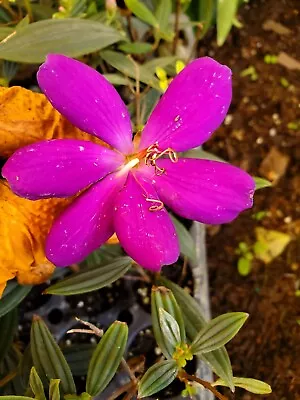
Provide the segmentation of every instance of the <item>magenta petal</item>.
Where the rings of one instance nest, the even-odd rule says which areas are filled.
[[[46,257],[57,266],[61,267],[80,262],[109,239],[114,232],[113,221],[113,204],[116,193],[124,182],[124,178],[118,178],[112,174],[95,184],[75,200],[57,219],[51,229],[46,242]]]
[[[129,153],[133,150],[132,139],[132,135],[130,119],[126,106],[113,86],[100,74],[92,68],[78,61],[62,55],[51,54],[47,57],[46,61],[40,68],[37,75],[39,84],[42,90],[54,107],[72,123],[82,130],[98,137],[117,149],[125,153]]]
[[[115,204],[114,222],[117,235],[121,244],[129,256],[144,268],[154,271],[159,271],[163,265],[173,264],[178,258],[179,254],[179,244],[175,229],[171,220],[167,212],[164,208],[159,211],[149,211],[149,207],[158,203],[146,201],[146,198],[153,199],[158,199],[157,195],[153,186],[147,181],[140,179],[137,181],[131,172],[124,187],[117,196]]]
[[[230,105],[232,93],[231,78],[231,69],[207,57],[194,60],[176,76],[152,113],[142,133],[140,149],[144,149],[157,142],[162,150],[170,147],[176,151],[185,151],[200,145],[205,142],[220,125],[224,119]]]
[[[169,160],[166,159],[162,160],[158,160],[159,167],[165,168],[165,173],[160,176],[154,176],[153,180],[160,199],[175,212],[183,217],[209,224],[219,224],[232,221],[240,212],[252,206],[255,183],[251,176],[242,170],[229,164],[215,161],[195,159],[180,159],[177,163],[173,163]]]
[[[124,162],[124,157],[119,153],[91,142],[68,139],[54,140],[44,141],[29,145],[18,150],[11,156],[2,169],[2,174],[8,181],[13,191],[20,196],[34,200],[42,198],[57,197],[68,197],[74,195],[84,188],[100,179],[108,173],[114,170]]]

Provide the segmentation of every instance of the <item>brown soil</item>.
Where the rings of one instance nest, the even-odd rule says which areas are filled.
[[[226,45],[219,50],[209,39],[209,54],[232,68],[234,76],[234,89],[233,102],[229,112],[233,121],[222,126],[204,148],[245,169],[254,175],[269,177],[276,173],[283,174],[272,187],[257,192],[253,209],[243,214],[233,223],[219,227],[209,227],[207,240],[213,315],[233,311],[244,311],[250,314],[249,321],[228,347],[235,376],[246,376],[264,380],[272,385],[273,393],[265,398],[272,400],[300,400],[300,297],[296,297],[295,292],[299,288],[300,276],[300,215],[299,196],[300,184],[299,165],[300,151],[300,129],[288,129],[289,122],[300,121],[300,71],[290,70],[278,64],[266,64],[263,57],[267,54],[277,54],[282,51],[299,61],[300,19],[299,0],[256,0],[243,7],[240,13],[240,19],[245,27],[241,30],[235,29]],[[267,265],[257,260],[253,262],[253,269],[247,277],[240,276],[237,270],[237,259],[236,250],[240,242],[254,243],[256,226],[288,233],[294,238],[283,253]],[[269,19],[279,22],[291,30],[291,34],[287,36],[263,29],[262,25]],[[262,164],[271,149],[279,151],[271,171],[266,171]],[[229,398],[246,400],[263,398],[238,389],[234,397],[227,392]],[[254,82],[248,77],[240,77],[240,72],[253,65],[259,78]],[[253,219],[253,215],[261,210],[269,212],[260,222]],[[288,88],[282,87],[281,78],[285,78],[290,83]],[[289,160],[287,168],[280,169],[284,160]]]

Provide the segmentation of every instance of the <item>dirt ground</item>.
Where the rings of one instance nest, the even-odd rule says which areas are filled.
[[[240,20],[244,27],[240,30],[235,28],[225,46],[220,49],[210,44],[209,54],[233,69],[234,92],[232,105],[225,123],[205,146],[205,150],[210,151],[258,176],[274,180],[273,187],[260,190],[255,196],[254,208],[241,216],[233,223],[219,227],[208,227],[207,240],[213,315],[233,311],[244,311],[250,313],[249,321],[228,347],[232,362],[235,376],[246,376],[264,380],[272,385],[273,393],[265,398],[272,400],[300,400],[300,296],[295,296],[300,283],[300,206],[299,202],[300,186],[299,162],[300,154],[300,69],[292,70],[277,63],[266,63],[265,55],[278,55],[281,51],[300,62],[300,0],[256,0],[245,6],[240,13]],[[292,240],[283,253],[267,265],[258,260],[254,260],[252,270],[248,276],[242,278],[237,269],[238,256],[236,250],[240,242],[246,242],[249,246],[255,242],[255,230],[258,226],[290,234]],[[248,394],[241,389],[232,398],[246,400],[262,398],[261,396]],[[289,32],[278,28],[267,30],[265,24],[268,19],[282,24]],[[247,67],[254,67],[254,76],[239,76]],[[267,214],[258,222],[254,217],[261,210]],[[200,51],[201,55],[208,54],[205,45]]]

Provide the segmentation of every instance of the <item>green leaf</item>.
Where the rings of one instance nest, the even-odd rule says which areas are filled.
[[[224,43],[230,31],[238,8],[238,4],[239,0],[217,0],[217,42],[218,46],[222,46]]]
[[[139,42],[136,42],[132,43],[123,43],[118,46],[119,49],[124,52],[130,54],[142,54],[151,52],[153,49],[152,45],[149,43]]]
[[[81,265],[89,267],[94,267],[98,265],[102,265],[107,264],[117,258],[123,256],[123,251],[120,245],[118,244],[105,244],[90,254],[81,264]]]
[[[105,333],[96,348],[89,364],[86,385],[86,391],[93,397],[97,395],[103,391],[109,383],[115,374],[119,366],[125,350],[128,336],[128,328],[126,324],[116,320]]]
[[[176,347],[176,345],[180,344],[181,340],[180,329],[178,324],[174,317],[162,308],[159,308],[159,320],[161,329],[165,339],[169,341],[172,346]]]
[[[1,26],[3,27],[0,27],[0,40],[2,40],[14,32],[14,28],[3,26],[5,27]]]
[[[161,287],[153,287],[151,295],[151,313],[153,330],[156,341],[166,358],[172,358],[176,347],[176,344],[180,343],[184,343],[186,337],[184,323],[182,314],[173,294],[169,289],[159,286]],[[162,326],[159,311],[161,309],[163,309],[172,316],[177,323],[179,328],[179,337],[181,339],[177,342],[172,341],[171,337],[165,335],[165,325]]]
[[[1,317],[12,310],[13,309],[23,300],[30,291],[32,287],[33,286],[24,286],[18,285],[16,281],[12,281],[8,283],[0,302],[0,317]]]
[[[162,68],[166,67],[171,64],[176,64],[174,63],[178,60],[178,56],[165,56],[167,57],[162,57],[154,58],[150,61],[149,61],[144,64],[143,63],[143,67],[149,71],[153,74],[155,74],[157,66]]]
[[[237,333],[243,325],[248,317],[248,313],[237,312],[220,315],[212,320],[203,328],[200,331],[192,343],[191,350],[193,354],[197,354],[206,353],[219,348],[224,345],[232,339]]]
[[[23,396],[10,395],[8,396],[0,396],[0,399],[3,400],[31,400],[34,398]]]
[[[30,387],[32,391],[35,396],[35,399],[40,400],[46,400],[46,396],[45,396],[43,384],[34,366],[31,369],[29,381]]]
[[[131,258],[127,257],[120,257],[107,265],[88,268],[71,276],[66,278],[51,286],[46,291],[46,293],[58,295],[71,295],[85,293],[97,290],[110,284],[118,279],[126,273],[131,266],[132,262]]]
[[[253,178],[255,182],[255,190],[258,190],[264,188],[273,186],[271,185],[273,184],[269,181],[260,177],[253,177]]]
[[[136,79],[136,72],[134,63],[126,56],[118,52],[113,51],[109,50],[101,51],[101,56],[106,62],[125,75],[131,78]],[[135,62],[138,68],[139,72],[139,80],[144,83],[159,90],[159,83],[157,78],[155,78],[154,73],[151,73],[148,69],[141,65],[139,65]]]
[[[33,367],[33,362],[30,347],[30,343],[25,349],[21,360],[18,367],[18,376],[20,377],[20,381],[23,388],[24,388],[23,393],[28,387],[29,379],[31,371],[32,365]]]
[[[125,3],[128,9],[134,13],[138,18],[150,25],[156,28],[158,28],[158,22],[156,18],[147,6],[146,6],[139,0],[125,0]]]
[[[50,380],[49,391],[49,400],[60,400],[60,388],[59,388],[61,380],[59,379],[52,379]]]
[[[200,147],[195,149],[189,150],[183,153],[184,157],[191,158],[196,158],[210,160],[222,162],[226,163],[227,162],[223,159],[217,156],[212,153],[205,151]]]
[[[197,261],[197,257],[195,243],[191,235],[184,225],[177,219],[172,215],[170,215],[171,218],[175,227],[178,237],[180,245],[180,252],[190,260],[191,262],[196,263]]]
[[[272,391],[271,386],[266,383],[262,381],[250,378],[246,378],[234,377],[233,380],[235,386],[238,387],[242,388],[252,393],[257,394],[270,394]],[[213,386],[227,386],[227,385],[222,379],[218,379],[217,381],[213,383]]]
[[[159,278],[159,282],[171,290],[180,308],[184,310],[183,315],[184,322],[187,335],[190,340],[193,341],[197,335],[200,329],[207,325],[207,321],[203,316],[199,305],[195,299],[186,292],[183,288],[161,276]],[[209,353],[202,354],[201,357],[213,370],[217,375],[227,382],[229,387],[234,390],[232,371],[232,369],[229,357],[225,347],[222,347]]]
[[[201,37],[204,37],[208,30],[211,26],[213,21],[214,13],[215,15],[216,4],[216,0],[201,0],[199,6],[199,20],[203,25],[203,29],[201,33]]]
[[[0,43],[0,58],[12,61],[27,63],[40,63],[44,61],[47,54],[52,53],[58,53],[67,55],[73,57],[77,57],[100,50],[114,43],[125,39],[118,31],[113,28],[96,21],[73,18],[69,19],[57,19],[45,20],[33,23],[17,31],[3,42]]]
[[[24,394],[25,390],[21,382],[19,374],[14,375],[18,371],[22,357],[22,353],[18,350],[17,346],[13,344],[8,350],[1,364],[0,374],[3,379],[1,385],[1,394],[6,395],[13,393],[18,396]]]
[[[249,275],[250,271],[251,271],[252,263],[250,259],[245,257],[240,257],[238,260],[238,271],[241,276],[245,276]]]
[[[129,82],[129,79],[119,74],[115,73],[110,73],[112,74],[103,74],[104,77],[112,84],[116,86],[120,85],[127,86]]]
[[[167,360],[158,363],[149,368],[140,381],[138,385],[138,398],[148,397],[160,391],[165,388],[172,383],[175,379],[178,373],[178,366],[174,360]]]
[[[76,393],[76,389],[72,374],[70,369],[60,349],[43,320],[39,317],[35,316],[32,323],[31,332],[31,349],[34,365],[41,377],[47,377],[47,380],[61,378],[61,386],[63,394],[69,394]]]
[[[1,331],[0,338],[0,364],[6,355],[13,341],[17,326],[18,318],[18,311],[16,308],[11,311],[0,318],[0,333]],[[1,302],[3,300],[0,300],[0,304]]]
[[[170,26],[170,16],[172,12],[172,1],[170,0],[160,0],[155,10],[155,16],[157,20],[159,27],[159,31],[167,35],[170,33],[169,24]]]

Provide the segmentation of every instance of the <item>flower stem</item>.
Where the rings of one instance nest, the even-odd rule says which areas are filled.
[[[200,384],[205,388],[210,391],[220,400],[228,400],[228,398],[220,393],[207,381],[201,379],[193,375],[188,374],[186,371],[182,370],[181,370],[178,375],[178,378],[182,381],[192,381],[196,382]]]

